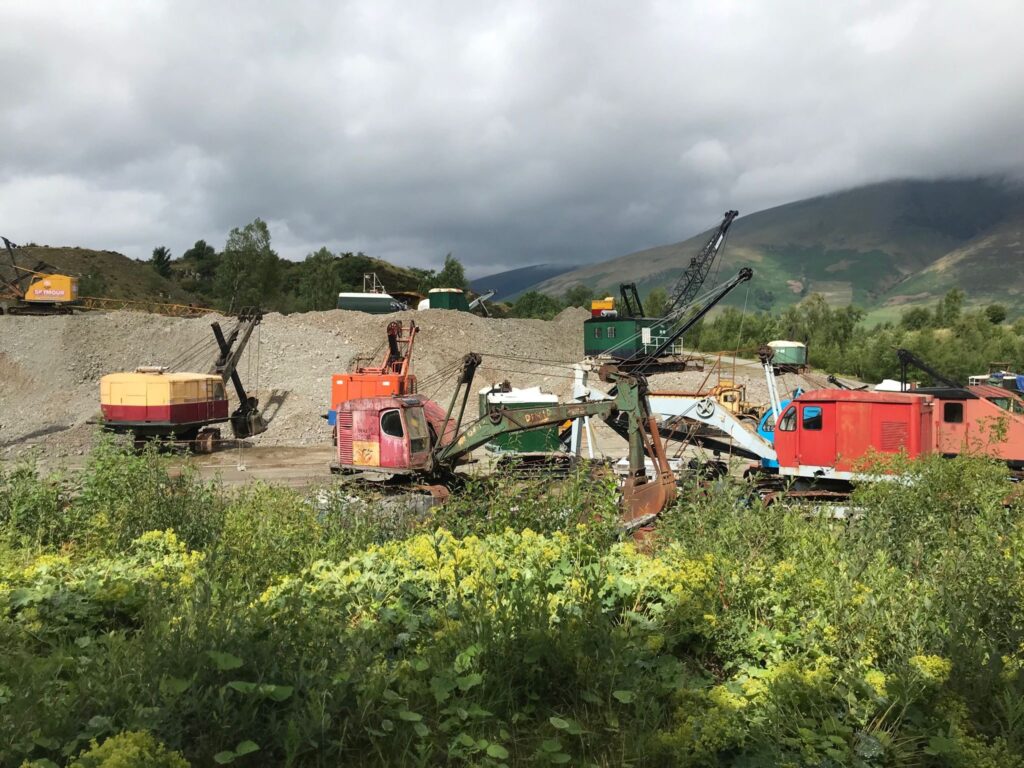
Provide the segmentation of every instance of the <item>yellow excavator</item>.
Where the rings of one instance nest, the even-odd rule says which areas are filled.
[[[34,269],[28,269],[18,265],[13,250],[18,247],[4,236],[2,238],[13,272],[11,278],[0,283],[0,313],[30,315],[59,314],[69,314],[80,301],[78,293],[79,289],[77,277],[59,273],[44,263],[38,263]]]
[[[33,270],[19,265],[14,252],[20,247],[5,237],[0,236],[8,256],[9,266],[0,259],[0,265],[7,266],[10,277],[0,274],[0,315],[40,315],[71,314],[76,311],[95,310],[134,310],[176,317],[193,317],[216,311],[210,308],[189,304],[175,304],[133,299],[120,299],[84,296],[79,295],[79,281],[77,276],[63,274],[56,268],[44,262],[38,262]]]

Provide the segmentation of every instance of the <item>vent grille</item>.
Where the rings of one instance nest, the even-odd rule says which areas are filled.
[[[352,465],[353,461],[352,428],[353,420],[353,416],[351,412],[338,412],[337,417],[338,439],[338,462],[342,465]]]
[[[896,452],[907,446],[908,432],[908,427],[906,422],[883,421],[881,425],[881,448],[883,451]]]

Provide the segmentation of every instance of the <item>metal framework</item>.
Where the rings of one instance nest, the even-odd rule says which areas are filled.
[[[216,312],[217,310],[192,304],[180,304],[133,300],[93,297],[80,297],[75,309],[110,311],[125,310],[146,312],[173,317],[197,317],[204,314]]]
[[[696,297],[709,273],[715,259],[723,244],[729,229],[733,221],[738,215],[738,211],[730,210],[725,213],[722,221],[714,233],[697,255],[691,259],[690,263],[673,288],[671,295],[671,302],[665,314],[670,314],[677,309],[683,308]]]

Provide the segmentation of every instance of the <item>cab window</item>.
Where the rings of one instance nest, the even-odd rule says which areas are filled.
[[[1002,410],[1010,411],[1010,399],[1007,397],[993,397],[988,399]]]
[[[802,423],[803,429],[807,430],[818,431],[822,430],[822,409],[818,406],[804,406],[802,410],[803,419]]]
[[[603,336],[602,331],[602,327],[598,326],[594,328],[594,337],[597,339],[601,339]]]
[[[214,399],[221,400],[226,399],[225,389],[222,382],[216,382],[214,385]]]
[[[778,427],[779,431],[788,432],[796,431],[796,419],[797,415],[795,407],[789,407],[782,415],[779,421]]]
[[[1009,396],[1007,397],[994,397],[988,399],[992,402],[999,408],[1019,415],[1024,413],[1024,404],[1016,397]]]
[[[403,437],[404,435],[400,411],[396,409],[384,412],[381,416],[381,431],[386,435],[394,437]]]
[[[963,403],[946,402],[943,407],[943,421],[947,423],[963,423]]]
[[[428,450],[430,445],[430,438],[424,413],[422,408],[415,407],[406,410],[406,421],[410,437],[410,450],[414,453],[419,453]]]

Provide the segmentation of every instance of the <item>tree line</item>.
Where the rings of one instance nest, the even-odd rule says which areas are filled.
[[[917,306],[905,309],[897,321],[867,327],[864,309],[854,306],[830,307],[821,295],[815,294],[780,313],[746,313],[729,306],[712,319],[703,321],[691,333],[687,344],[703,351],[741,351],[751,355],[761,343],[774,339],[788,339],[807,343],[809,360],[814,367],[833,373],[851,375],[869,383],[899,376],[899,363],[894,351],[899,348],[907,348],[946,376],[966,384],[968,376],[986,373],[993,362],[1012,370],[1024,369],[1024,317],[1007,324],[1007,308],[999,303],[968,311],[965,305],[966,295],[961,289],[952,289],[932,306]],[[925,373],[914,371],[912,379],[934,384]]]
[[[865,309],[856,306],[832,307],[817,293],[780,312],[758,311],[749,314],[728,306],[711,319],[706,319],[689,331],[686,345],[704,351],[739,351],[753,356],[758,346],[772,339],[790,339],[806,343],[813,367],[870,381],[896,377],[900,369],[894,350],[906,347],[951,378],[966,382],[968,376],[986,372],[993,362],[1014,370],[1024,369],[1024,317],[1009,325],[1007,307],[996,303],[968,311],[965,292],[954,288],[931,306],[907,307],[896,321],[868,327]],[[205,306],[230,311],[254,305],[272,311],[289,312],[334,309],[339,291],[361,291],[364,273],[377,272],[388,290],[426,293],[431,287],[468,287],[464,267],[449,253],[441,270],[398,268],[362,253],[335,253],[324,246],[301,261],[282,260],[273,249],[268,225],[258,218],[246,226],[232,229],[221,252],[201,239],[176,259],[164,245],[154,249],[151,260],[153,269],[197,297]],[[568,307],[589,308],[591,300],[607,295],[584,285],[575,285],[558,297],[530,290],[507,303],[491,305],[498,316],[551,319]],[[666,289],[657,286],[644,298],[644,314],[649,317],[663,317],[669,303]],[[927,375],[915,373],[914,377],[930,384]]]
[[[286,312],[335,309],[339,292],[363,290],[363,274],[376,272],[388,290],[425,293],[432,287],[469,287],[462,264],[449,253],[441,270],[397,268],[360,252],[335,253],[325,247],[309,254],[300,262],[280,258],[272,246],[269,228],[263,220],[258,218],[246,226],[232,229],[222,250],[218,251],[204,240],[199,240],[176,260],[164,245],[153,249],[150,263],[155,271],[194,295],[206,306],[229,311],[248,306],[259,306],[266,310]]]

